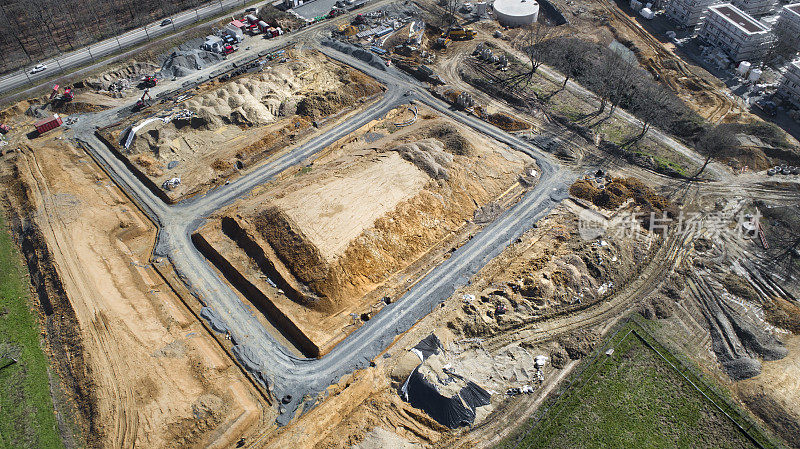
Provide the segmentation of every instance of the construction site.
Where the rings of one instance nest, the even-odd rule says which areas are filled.
[[[223,15],[79,71],[49,78],[25,100],[6,101],[0,114],[0,194],[6,231],[0,239],[0,447],[83,448],[446,448],[629,447],[717,447],[800,448],[800,144],[786,122],[754,110],[734,87],[690,52],[692,42],[664,37],[674,26],[659,8],[601,0],[364,2],[315,0],[236,7]]]

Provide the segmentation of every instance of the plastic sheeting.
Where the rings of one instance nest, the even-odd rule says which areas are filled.
[[[433,354],[438,354],[442,346],[440,340],[432,332],[429,336],[422,340],[410,350],[414,353],[424,362],[426,358]]]
[[[471,381],[456,394],[450,397],[446,397],[439,392],[434,385],[427,381],[419,372],[419,365],[411,374],[402,387],[402,392],[406,400],[413,406],[424,411],[437,422],[450,428],[454,428],[471,425],[475,419],[475,408],[490,404],[490,395],[487,391]]]

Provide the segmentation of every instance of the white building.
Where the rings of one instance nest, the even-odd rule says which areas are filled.
[[[734,61],[751,60],[759,60],[764,54],[771,42],[771,36],[769,28],[759,22],[730,3],[709,6],[707,16],[699,32],[699,37],[709,44],[718,48]]]
[[[777,39],[786,41],[782,43],[796,51],[800,51],[800,2],[794,4],[786,5],[782,7],[778,20],[773,28],[773,32]]]
[[[778,88],[776,94],[779,97],[784,101],[788,102],[800,109],[800,60],[796,60],[789,64],[786,71],[782,77]]]
[[[777,7],[777,0],[730,0],[732,4],[749,15],[759,17],[774,12]]]
[[[682,27],[687,28],[695,28],[705,19],[708,7],[720,1],[718,0],[670,0],[665,7],[665,12],[668,17]]]
[[[503,26],[514,27],[529,25],[536,22],[538,18],[539,6],[538,2],[534,0],[495,0],[493,7],[495,19]]]

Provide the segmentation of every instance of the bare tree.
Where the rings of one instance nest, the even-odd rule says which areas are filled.
[[[593,73],[597,78],[596,83],[598,87],[597,91],[601,101],[598,113],[602,113],[605,109],[607,105],[611,104],[609,115],[613,114],[617,106],[632,95],[631,88],[634,82],[635,66],[635,62],[621,57],[617,54],[608,50],[603,55],[598,69]]]
[[[696,179],[704,172],[711,160],[721,157],[738,146],[738,142],[735,136],[734,130],[730,125],[724,124],[720,124],[704,131],[700,135],[695,144],[695,148],[702,154],[706,156],[704,163],[692,179]]]
[[[640,139],[644,137],[652,125],[662,125],[666,117],[665,111],[669,105],[672,95],[666,88],[656,83],[641,83],[635,87],[635,93],[632,98],[630,112],[640,120],[642,127],[638,138]]]
[[[457,23],[457,18],[456,14],[458,10],[460,4],[460,0],[440,0],[439,5],[445,10],[445,14],[443,15],[441,20],[443,31],[446,31]]]
[[[788,24],[783,20],[779,19],[772,28],[772,33],[775,39],[771,42],[767,43],[764,60],[768,61],[778,56],[788,59],[792,58],[800,49],[800,37],[797,33],[792,31]]]
[[[557,36],[557,32],[555,27],[549,26],[536,22],[526,27],[523,33],[523,42],[521,45],[521,49],[527,57],[529,64],[529,70],[517,74],[503,80],[503,84],[509,89],[519,88],[522,83],[521,90],[527,88],[533,78],[533,76],[541,65],[546,51],[546,43]]]
[[[563,39],[558,42],[558,49],[556,50],[557,60],[555,64],[564,77],[562,88],[565,88],[569,80],[573,78],[581,75],[586,66],[584,58],[583,48],[578,40],[574,39]]]

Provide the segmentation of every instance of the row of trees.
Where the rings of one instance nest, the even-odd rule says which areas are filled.
[[[209,0],[21,0],[5,0],[0,3],[0,71],[6,72],[60,53],[73,50],[187,9],[199,7]]]
[[[510,77],[511,82],[524,80],[525,84],[529,83],[537,69],[544,63],[558,70],[564,76],[563,89],[571,79],[597,94],[600,102],[595,115],[599,116],[605,112],[612,115],[617,107],[622,107],[638,119],[641,125],[638,138],[644,137],[653,125],[694,145],[706,159],[694,177],[701,175],[713,159],[732,154],[739,145],[735,136],[742,131],[742,124],[723,124],[715,126],[707,123],[677,96],[675,92],[662,84],[639,66],[635,58],[625,56],[597,44],[579,39],[560,35],[556,28],[535,24],[527,30],[523,48],[529,64],[527,72]]]

